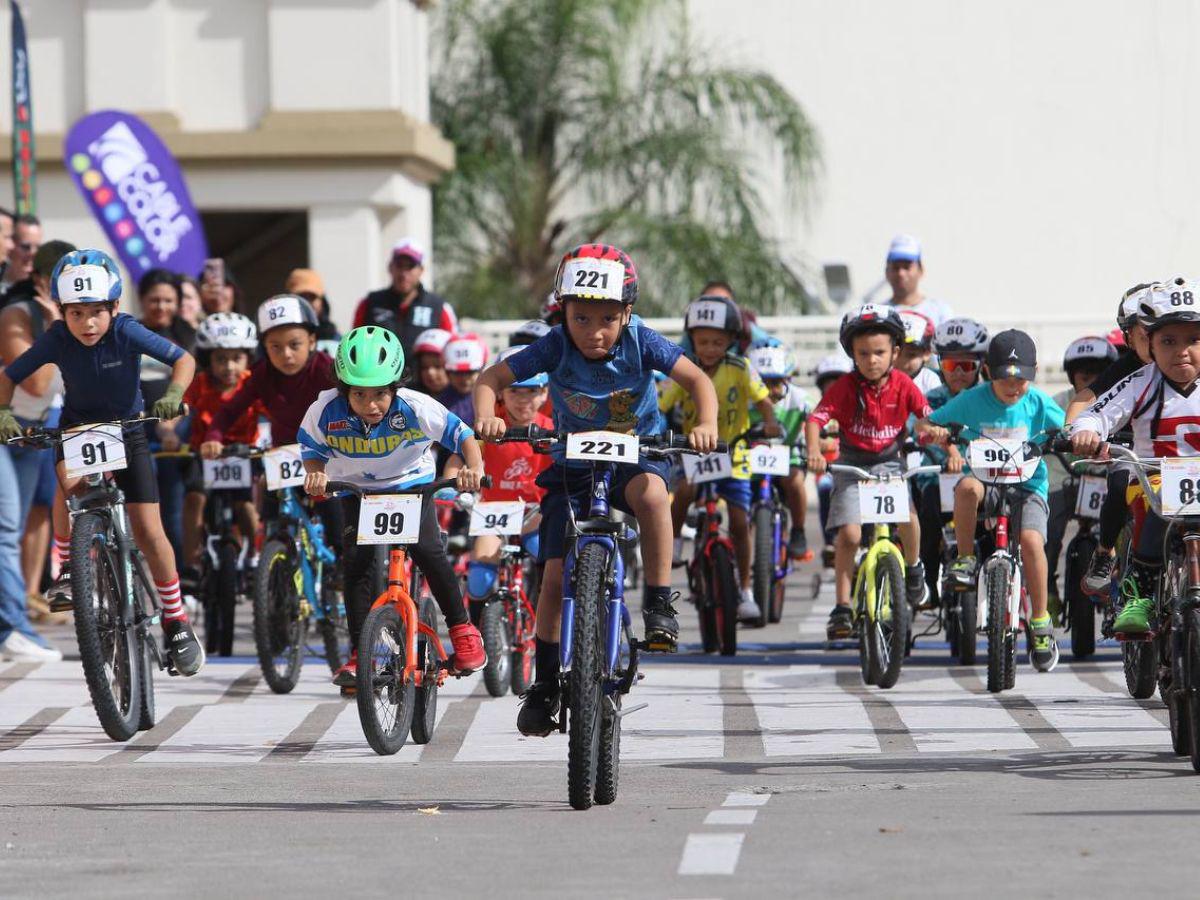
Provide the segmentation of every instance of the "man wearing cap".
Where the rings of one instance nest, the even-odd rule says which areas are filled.
[[[918,239],[910,235],[902,234],[896,236],[891,242],[886,260],[885,277],[894,294],[889,302],[899,309],[910,309],[923,314],[933,321],[935,328],[951,317],[952,313],[946,304],[923,295],[919,289],[919,283],[924,274],[921,245]]]
[[[379,325],[392,330],[400,340],[407,358],[412,358],[412,347],[418,335],[429,328],[440,328],[453,334],[457,332],[457,320],[451,305],[440,296],[427,290],[421,282],[425,254],[423,249],[413,238],[403,238],[394,246],[389,267],[392,284],[388,287],[369,293],[360,303],[355,313],[354,326]]]
[[[35,295],[32,280],[34,258],[43,241],[42,227],[38,219],[31,215],[20,215],[15,218],[12,242],[4,270],[3,281],[0,287],[6,303],[19,298],[26,299]]]
[[[315,269],[297,268],[290,273],[285,283],[284,289],[285,293],[295,294],[308,300],[318,317],[317,341],[320,349],[327,349],[322,345],[325,341],[335,343],[340,340],[341,334],[329,317],[329,306],[322,277]]]

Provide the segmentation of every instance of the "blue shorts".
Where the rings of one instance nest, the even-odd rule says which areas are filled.
[[[746,511],[750,509],[752,498],[751,480],[747,479],[739,479],[730,477],[715,482],[717,493],[731,507]]]
[[[538,477],[536,483],[547,491],[541,501],[541,522],[539,528],[538,562],[564,558],[569,519],[569,506],[568,487],[585,497],[590,493],[592,470],[587,467],[569,469],[555,462]],[[610,502],[614,508],[632,515],[632,510],[625,501],[625,489],[633,478],[643,473],[659,477],[667,485],[668,463],[663,460],[653,460],[642,457],[637,464],[617,465],[610,487]],[[564,485],[564,472],[568,480]]]

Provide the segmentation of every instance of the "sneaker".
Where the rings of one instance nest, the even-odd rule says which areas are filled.
[[[481,636],[479,630],[469,622],[450,627],[449,634],[453,647],[453,663],[456,670],[460,672],[469,672],[483,667],[486,662],[486,656]]]
[[[351,653],[348,661],[339,668],[332,678],[332,684],[344,688],[350,688],[356,686],[357,680],[357,656],[356,651]]]
[[[928,599],[928,586],[925,579],[925,571],[923,563],[919,561],[906,567],[905,578],[906,597],[910,606],[914,608],[920,608],[925,605]]]
[[[1134,634],[1143,634],[1150,631],[1150,618],[1153,608],[1153,602],[1148,598],[1135,597],[1127,600],[1113,623],[1113,629],[1116,633],[1129,635]]]
[[[1090,595],[1103,595],[1109,590],[1115,566],[1115,552],[1106,552],[1103,548],[1097,547],[1089,562],[1087,570],[1083,576],[1081,585],[1084,592]]]
[[[676,617],[677,613],[671,602],[679,596],[677,592],[668,599],[650,599],[643,605],[643,616],[645,632],[645,642],[651,650],[662,650],[670,652],[674,650],[678,640],[678,623]]]
[[[201,670],[206,660],[204,649],[195,634],[189,621],[182,619],[164,620],[163,629],[169,657],[174,668],[178,673],[186,677],[193,676]]]
[[[806,536],[803,527],[794,527],[790,529],[788,544],[788,552],[789,556],[800,561],[810,561],[813,557],[813,553],[808,549]]]
[[[1049,672],[1053,670],[1059,661],[1059,650],[1053,634],[1052,622],[1049,616],[1045,616],[1040,619],[1035,619],[1030,622],[1033,633],[1033,646],[1031,650],[1031,660],[1034,667],[1038,672]]]
[[[949,568],[949,576],[955,587],[960,590],[968,590],[976,586],[977,562],[975,555],[957,557]]]
[[[546,737],[559,726],[556,717],[559,711],[559,686],[556,680],[542,682],[534,682],[521,697],[523,701],[517,720],[517,728],[522,735],[529,736]]]
[[[853,633],[853,619],[850,607],[838,605],[832,609],[827,625],[827,639],[831,641],[848,639]]]
[[[739,621],[756,621],[761,619],[762,615],[760,607],[754,599],[750,590],[748,589],[742,591],[737,613]]]
[[[71,612],[57,612],[52,610],[45,597],[40,594],[30,594],[27,598],[27,611],[31,622],[42,622],[49,625],[64,624],[71,621]]]
[[[57,612],[74,610],[72,597],[70,572],[69,568],[63,570],[57,578],[46,591],[46,596],[49,601],[50,609]]]
[[[684,566],[687,563],[683,556],[683,537],[677,537],[673,539],[672,552],[672,568],[676,568]]]
[[[62,653],[53,647],[45,647],[23,634],[13,631],[0,645],[0,660],[19,662],[53,662],[62,660]]]

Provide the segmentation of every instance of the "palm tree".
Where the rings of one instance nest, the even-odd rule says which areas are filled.
[[[445,288],[463,312],[486,317],[532,316],[552,285],[559,256],[576,243],[601,240],[625,247],[638,265],[643,287],[640,313],[676,315],[706,279],[721,278],[736,285],[740,300],[764,312],[808,312],[813,302],[770,234],[755,166],[767,164],[782,172],[790,206],[801,207],[810,195],[820,161],[816,134],[798,103],[773,77],[760,72],[718,65],[690,39],[685,0],[446,0],[438,27],[432,117],[457,148],[457,167],[435,190],[435,240]]]

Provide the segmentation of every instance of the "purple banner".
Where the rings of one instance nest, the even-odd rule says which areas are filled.
[[[12,137],[12,164],[15,193],[15,207],[18,214],[36,214],[36,168],[32,116],[29,60],[26,42],[26,34],[22,14],[15,0],[10,0],[11,32],[12,115],[13,122]]]
[[[108,109],[87,115],[73,126],[64,141],[64,160],[69,171],[134,281],[150,269],[159,267],[197,277],[208,254],[202,221],[191,200],[180,169],[168,149],[150,127],[134,115]]]

